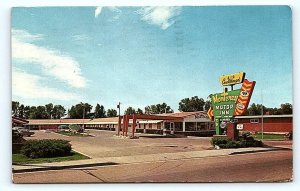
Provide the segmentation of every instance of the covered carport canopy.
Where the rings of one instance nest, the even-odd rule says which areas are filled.
[[[122,135],[125,136],[123,135],[127,136],[129,123],[129,119],[131,119],[133,120],[132,125],[132,135],[134,138],[134,134],[137,123],[136,124],[137,119],[148,120],[165,120],[171,122],[181,122],[183,121],[183,117],[166,116],[160,115],[155,115],[137,114],[133,114],[131,115],[127,115],[121,116],[119,117],[118,126],[118,136],[120,133],[121,121],[123,118],[123,122]]]

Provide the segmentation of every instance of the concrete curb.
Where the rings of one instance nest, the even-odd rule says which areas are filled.
[[[282,150],[293,150],[289,148],[275,147],[271,147],[269,148],[267,149],[269,150],[262,150],[250,151],[246,151],[234,152],[228,155],[237,155],[242,154],[255,153],[264,152],[268,152]]]
[[[13,169],[12,172],[15,173],[33,172],[40,171],[54,170],[58,170],[74,168],[83,168],[97,166],[97,167],[104,166],[113,165],[117,165],[117,163],[111,162],[104,162],[106,163],[101,163],[83,164],[72,165],[56,166],[43,166],[34,168],[20,169]],[[24,165],[19,165],[22,166]]]
[[[264,148],[258,147],[260,148],[252,148],[230,149],[215,150],[193,151],[186,152],[168,153],[154,154],[142,155],[130,156],[114,157],[96,158],[83,160],[48,163],[35,164],[19,165],[13,165],[13,173],[33,172],[37,171],[56,170],[66,169],[73,168],[80,168],[100,166],[120,165],[127,164],[141,163],[154,162],[158,162],[174,160],[181,160],[211,157],[227,156],[241,154],[260,152],[266,152],[270,151],[279,150],[283,148]]]

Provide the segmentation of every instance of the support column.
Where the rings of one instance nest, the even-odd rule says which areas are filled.
[[[220,127],[220,122],[218,118],[216,118],[214,119],[215,125],[216,135],[220,135],[221,134]]]
[[[238,138],[239,131],[236,129],[237,123],[230,123],[230,121],[227,125],[227,137],[232,140],[237,140]]]
[[[185,126],[185,121],[183,121],[183,132],[185,132],[186,131]]]
[[[120,135],[121,125],[121,116],[119,116],[118,125],[118,130],[117,128],[118,133],[118,137]]]
[[[126,124],[126,115],[123,116],[123,121],[122,132],[122,136],[124,136]]]
[[[136,117],[133,113],[133,117],[132,128],[132,137],[134,137],[135,130],[136,124]]]
[[[162,123],[163,135],[166,135],[165,122],[164,120]]]
[[[128,134],[129,120],[129,115],[126,115],[126,129],[125,136],[129,135]]]

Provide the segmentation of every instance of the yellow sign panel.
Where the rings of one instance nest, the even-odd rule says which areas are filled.
[[[238,73],[237,73],[226,75],[221,76],[219,80],[220,80],[220,82],[223,86],[227,86],[241,83],[244,81],[245,73],[246,72],[240,72]]]

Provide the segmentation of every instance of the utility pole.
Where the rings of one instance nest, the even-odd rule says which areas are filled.
[[[120,103],[121,105],[120,101],[117,106],[118,110],[119,115],[118,113],[119,118],[120,116]]]
[[[262,141],[264,138],[264,126],[263,122],[264,124],[263,117],[263,94],[261,89],[261,98],[262,102],[261,107],[261,121],[262,135]]]
[[[85,112],[85,105],[83,105],[83,122],[82,129],[84,132],[84,126]]]
[[[121,127],[121,123],[120,110],[120,103],[121,105],[120,101],[117,106],[119,114],[118,112],[118,135],[119,137]],[[124,120],[123,119],[123,121],[124,121]]]

